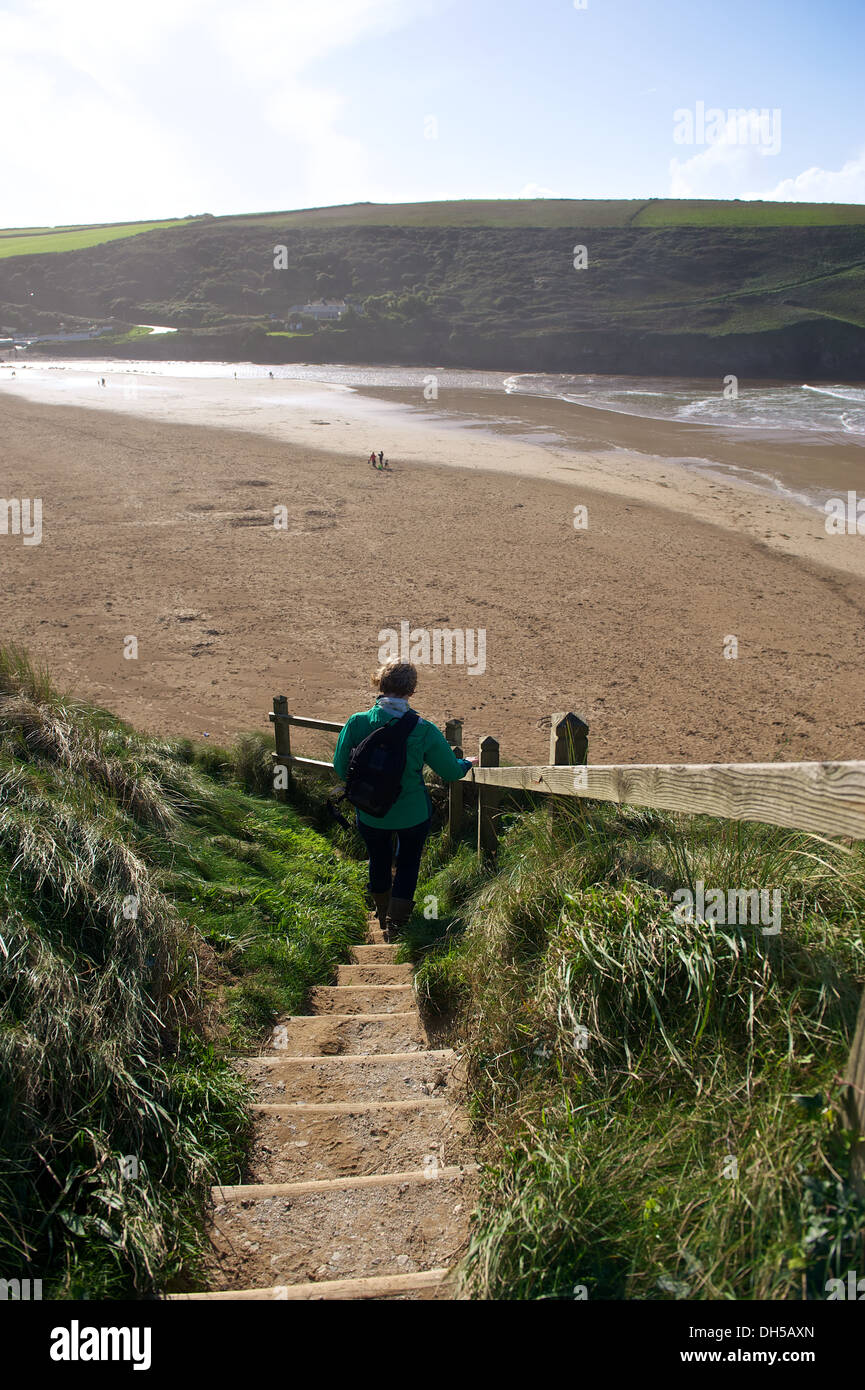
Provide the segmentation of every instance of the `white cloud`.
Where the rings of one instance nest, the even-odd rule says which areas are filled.
[[[767,126],[763,132],[757,123],[740,124],[735,118],[728,118],[718,138],[709,143],[689,159],[681,160],[675,157],[670,162],[670,195],[675,198],[729,198],[744,197],[742,190],[749,182],[758,178],[767,158],[773,158],[780,148],[780,127]]]
[[[79,75],[87,75],[101,90],[121,96],[126,90],[121,67],[132,58],[138,63],[155,57],[169,35],[204,14],[207,0],[150,0],[139,6],[122,5],[113,0],[24,0],[23,8],[16,12],[0,12],[0,53],[7,58],[27,58],[41,65],[58,64]]]
[[[788,201],[857,203],[865,203],[865,149],[859,156],[849,160],[839,170],[828,170],[813,166],[794,177],[782,180],[769,190],[761,192],[749,192],[742,194],[743,198]]]
[[[524,185],[516,196],[519,198],[534,199],[549,198],[559,198],[563,196],[546,187],[531,182]]]
[[[382,34],[398,27],[418,12],[403,0],[327,0],[326,4],[316,4],[306,0],[249,0],[250,3],[225,5],[210,27],[218,43],[234,65],[252,82],[275,81],[300,72],[338,49],[347,47],[372,34]]]
[[[409,6],[405,0],[328,0],[327,5],[315,5],[306,0],[256,0],[223,13],[212,32],[228,63],[249,86],[261,119],[280,137],[299,145],[306,203],[314,204],[369,198],[369,154],[362,142],[341,129],[346,100],[344,92],[328,84],[319,67],[336,50],[349,48],[360,40],[392,31],[420,12],[420,0]],[[382,90],[376,73],[370,78],[374,95]],[[302,76],[310,67],[317,68],[314,81]]]
[[[367,150],[351,129],[345,130],[345,96],[326,70],[329,56],[410,22],[443,0],[327,0],[148,0],[140,6],[117,0],[0,0],[0,83],[8,122],[14,112],[18,134],[0,143],[0,226],[169,216],[194,211],[250,208],[249,199],[271,198],[270,206],[310,205],[370,197]]]
[[[677,198],[739,198],[743,200],[835,202],[865,203],[865,150],[835,171],[814,166],[797,175],[765,186],[771,165],[767,163],[780,148],[780,131],[776,150],[768,140],[768,130],[761,138],[755,125],[752,132],[753,143],[741,138],[743,132],[728,120],[720,139],[703,147],[688,160],[670,160],[670,196]]]

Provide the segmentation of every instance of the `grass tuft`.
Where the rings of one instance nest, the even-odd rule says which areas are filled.
[[[848,1182],[850,1137],[841,1124],[841,1080],[865,975],[862,923],[865,883],[863,851],[765,827],[585,805],[550,817],[547,811],[513,815],[495,874],[472,887],[465,846],[448,865],[432,862],[421,892],[441,888],[441,929],[411,943],[420,994],[442,1013],[457,1010],[451,1034],[467,1051],[472,1111],[487,1164],[471,1248],[462,1268],[463,1292],[474,1298],[754,1299],[825,1297],[825,1280],[862,1265],[865,1207]],[[781,932],[765,936],[759,926],[678,921],[672,893],[699,880],[714,888],[779,888],[782,904]]]

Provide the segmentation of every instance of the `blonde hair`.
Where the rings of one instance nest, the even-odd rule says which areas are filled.
[[[381,694],[394,696],[400,698],[408,698],[414,693],[417,683],[417,670],[413,664],[392,659],[383,664],[372,676],[371,681],[372,686],[380,690]]]

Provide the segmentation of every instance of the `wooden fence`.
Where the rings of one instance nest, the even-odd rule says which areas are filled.
[[[464,828],[469,788],[476,787],[478,857],[494,859],[502,793],[508,789],[560,797],[573,797],[744,821],[753,821],[851,840],[865,840],[865,761],[709,764],[588,765],[588,726],[574,713],[554,713],[551,718],[549,761],[542,765],[500,766],[500,745],[492,736],[479,739],[478,764],[462,782],[449,783],[448,832],[455,839]],[[291,754],[291,726],[339,734],[342,723],[289,715],[286,696],[274,697],[272,715],[276,747],[273,765],[285,767],[289,779],[293,765],[335,775],[332,763]],[[865,991],[844,1078],[846,1120],[858,1136],[865,1136]],[[859,1189],[865,1191],[865,1138],[860,1138],[855,1150],[852,1170]],[[462,720],[448,720],[444,734],[457,755],[462,757]]]

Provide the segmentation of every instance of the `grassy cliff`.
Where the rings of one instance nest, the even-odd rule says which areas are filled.
[[[113,317],[119,332],[109,350],[129,356],[249,357],[256,361],[329,360],[449,364],[516,370],[666,372],[759,371],[766,375],[858,377],[865,371],[865,209],[855,206],[749,203],[521,200],[338,208],[221,218],[201,218],[75,249],[81,228],[49,237],[54,254],[27,254],[33,243],[10,235],[0,239],[0,330],[9,333]],[[347,299],[352,311],[336,324],[307,324],[301,337],[288,336],[290,306],[322,299]],[[122,327],[141,321],[180,328],[178,336],[129,341]],[[286,247],[286,266],[274,269],[274,247]],[[586,247],[586,268],[574,269],[576,246]],[[69,352],[93,352],[86,344],[68,347]]]

